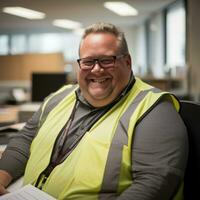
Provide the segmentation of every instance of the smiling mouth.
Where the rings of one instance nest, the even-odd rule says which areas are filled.
[[[96,83],[103,83],[108,80],[108,78],[105,78],[101,79],[91,79],[90,78],[91,82]]]

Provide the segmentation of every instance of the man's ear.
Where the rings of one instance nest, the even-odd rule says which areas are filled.
[[[130,54],[128,54],[127,56],[126,54],[125,61],[127,66],[131,69],[132,67],[132,63]]]

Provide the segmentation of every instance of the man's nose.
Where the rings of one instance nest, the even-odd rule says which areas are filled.
[[[94,66],[92,70],[90,71],[93,72],[99,72],[103,71],[103,69],[99,63],[98,60],[95,60]]]

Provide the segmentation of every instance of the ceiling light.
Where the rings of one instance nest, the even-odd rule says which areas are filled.
[[[45,18],[45,13],[40,12],[33,10],[21,7],[4,7],[3,10],[3,12],[9,14],[14,15],[25,18],[30,19],[41,19]]]
[[[63,19],[58,19],[53,21],[53,25],[61,28],[72,29],[76,29],[81,27],[82,26],[81,23],[75,21]]]
[[[110,10],[121,16],[134,16],[138,14],[138,12],[135,8],[124,2],[106,2],[104,3],[104,7],[105,7]]]

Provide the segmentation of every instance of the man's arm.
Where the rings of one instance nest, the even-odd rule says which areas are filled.
[[[40,117],[41,113],[41,107],[32,117],[26,124],[23,129],[19,132],[17,136],[10,140],[8,145],[0,160],[0,183],[1,187],[0,192],[1,195],[2,186],[7,187],[7,185],[12,181],[10,180],[16,179],[23,175],[27,161],[28,161],[30,151],[29,151],[31,143],[35,136],[36,135]]]
[[[118,197],[117,200],[130,200],[169,200],[176,191],[183,178],[187,160],[188,152],[188,141],[186,128],[182,120],[171,104],[168,102],[162,102],[154,108],[138,125],[135,132],[134,140],[132,150],[132,168],[133,184]]]

